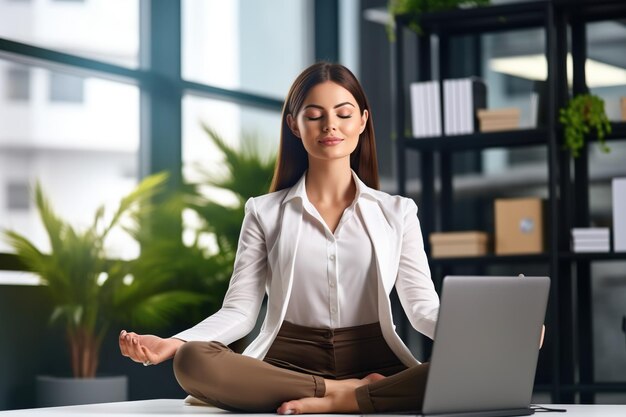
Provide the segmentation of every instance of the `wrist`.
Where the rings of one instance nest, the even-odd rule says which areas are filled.
[[[169,342],[171,346],[175,348],[175,353],[185,342],[186,344],[186,341],[176,338],[169,338]]]

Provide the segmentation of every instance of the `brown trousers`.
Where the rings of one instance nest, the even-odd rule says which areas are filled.
[[[356,395],[361,413],[412,411],[420,411],[422,403],[428,369],[428,363],[408,368],[402,364],[388,346],[383,337],[378,323],[339,329],[318,329],[300,326],[285,322],[263,361],[238,354],[219,342],[188,342],[180,347],[174,358],[174,373],[181,387],[189,394],[210,404],[230,411],[265,412],[274,412],[283,402],[306,397],[323,397],[325,393],[324,378],[333,379],[362,378],[374,372],[386,375],[385,379],[357,388]]]

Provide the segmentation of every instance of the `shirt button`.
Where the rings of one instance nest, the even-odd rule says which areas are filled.
[[[335,260],[335,255],[333,254],[332,253],[329,257],[330,260],[333,261]]]
[[[331,281],[329,284],[330,287],[333,288],[335,287],[335,283]]]
[[[337,311],[335,307],[332,307],[331,309],[331,313],[333,313],[333,314],[337,312],[335,311]]]

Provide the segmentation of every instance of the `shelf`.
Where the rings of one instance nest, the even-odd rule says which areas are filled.
[[[589,384],[577,384],[561,385],[561,390],[571,392],[587,392],[610,393],[623,393],[626,389],[626,382],[597,382]],[[533,392],[549,392],[554,388],[548,384],[535,384],[533,388]]]
[[[490,265],[499,264],[532,263],[543,263],[549,261],[549,255],[544,253],[542,254],[512,255],[491,255],[471,257],[463,257],[435,258],[429,257],[429,264],[432,266],[470,266],[490,264]]]
[[[619,141],[626,140],[626,122],[610,122],[612,130],[610,134],[606,135],[605,140],[608,141]],[[597,135],[593,131],[589,137],[589,141],[593,142],[597,142]],[[561,134],[563,131],[563,127],[559,125],[558,130]]]
[[[564,252],[560,252],[559,257],[560,259],[576,261],[580,260],[597,261],[626,261],[626,252],[616,252],[594,253],[584,253]]]
[[[404,138],[404,146],[408,149],[438,151],[453,151],[476,150],[491,148],[504,147],[508,148],[513,147],[547,145],[548,141],[548,134],[545,128],[539,129],[521,129],[515,130],[484,133],[475,133],[463,135],[417,138]]]
[[[426,33],[453,35],[462,35],[476,33],[494,32],[543,27],[546,21],[546,13],[549,2],[543,1],[529,2],[490,6],[468,8],[437,12],[423,13],[418,23]],[[396,16],[397,23],[406,24],[412,19],[410,15]]]
[[[581,19],[587,22],[610,20],[618,20],[626,16],[626,12],[624,10],[623,0],[577,0],[573,5],[571,0],[552,0],[557,8],[564,7],[570,12],[571,19]]]
[[[502,147],[510,148],[517,147],[547,145],[548,141],[548,135],[546,127],[536,129],[523,129],[483,133],[476,133],[461,135],[430,137],[417,138],[409,137],[404,137],[404,146],[408,149],[423,151],[457,151],[478,150]],[[612,132],[606,136],[606,141],[626,140],[626,122],[611,122]],[[597,140],[594,135],[591,140]]]
[[[609,140],[622,140],[626,139],[626,122],[612,122],[611,124],[612,130],[611,134],[607,135],[606,139]]]
[[[597,382],[593,383],[581,384],[565,385],[561,385],[561,389],[564,391],[577,392],[595,392],[618,393],[623,393],[626,389],[626,382]]]

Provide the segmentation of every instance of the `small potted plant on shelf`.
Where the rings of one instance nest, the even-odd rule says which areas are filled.
[[[15,231],[4,231],[4,236],[24,266],[39,276],[46,288],[54,306],[50,322],[63,324],[69,348],[73,378],[38,377],[37,385],[39,405],[48,406],[125,400],[127,388],[126,376],[96,378],[100,349],[104,338],[113,323],[122,322],[127,325],[150,327],[167,323],[173,314],[204,301],[204,297],[190,291],[175,288],[171,281],[132,276],[133,262],[108,259],[105,241],[114,227],[132,227],[132,223],[145,220],[153,205],[151,201],[166,181],[168,175],[158,174],[146,178],[130,193],[122,199],[116,211],[108,217],[103,205],[96,212],[92,224],[84,230],[78,230],[56,214],[39,183],[35,188],[36,207],[50,241],[50,251],[46,254],[27,238]]]
[[[387,30],[390,40],[394,40],[393,33],[394,20],[397,15],[406,15],[410,17],[408,27],[420,35],[423,33],[420,25],[420,15],[427,12],[432,12],[448,10],[463,7],[482,6],[490,4],[490,0],[389,0],[388,5],[390,20],[387,26]]]
[[[595,131],[600,149],[606,153],[610,152],[610,148],[606,145],[605,136],[612,131],[611,125],[606,115],[604,101],[598,96],[591,94],[578,94],[565,107],[559,110],[559,120],[564,128],[564,148],[568,149],[573,157],[576,158],[580,155],[580,150],[584,145],[585,141],[593,131]]]

